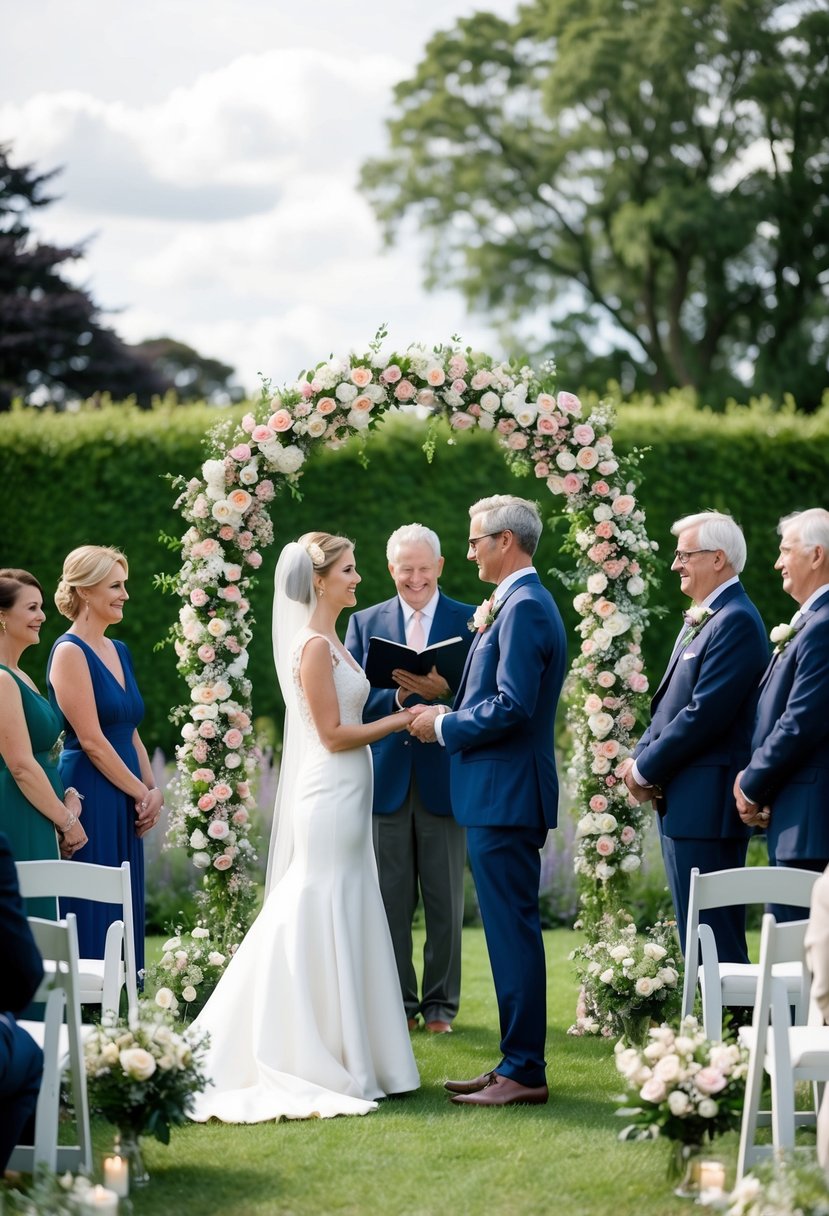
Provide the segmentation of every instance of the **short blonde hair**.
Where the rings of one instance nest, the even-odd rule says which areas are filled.
[[[82,607],[82,599],[77,589],[94,586],[106,578],[115,563],[121,563],[127,575],[129,571],[127,559],[118,548],[89,545],[85,545],[72,550],[64,561],[63,572],[54,596],[56,607],[61,614],[72,621],[76,620]]]

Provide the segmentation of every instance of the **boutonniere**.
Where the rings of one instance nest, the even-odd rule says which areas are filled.
[[[713,614],[711,608],[694,605],[682,614],[686,626],[686,630],[682,640],[684,644],[692,640],[700,631],[705,623]]]
[[[468,623],[468,628],[474,632],[483,632],[493,624],[498,614],[500,607],[493,604],[493,597],[491,596],[480,605],[475,611]]]
[[[774,655],[780,654],[795,635],[797,631],[796,627],[789,623],[781,623],[772,628],[770,632],[770,640],[775,644]]]

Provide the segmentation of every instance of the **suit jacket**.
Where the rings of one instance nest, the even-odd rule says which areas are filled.
[[[772,807],[768,835],[770,853],[778,860],[829,859],[829,593],[825,593],[802,619],[793,639],[771,661],[761,684],[754,727],[751,758],[741,780],[741,787],[749,800]]]
[[[421,802],[433,814],[445,816],[451,815],[448,761],[441,748],[420,742],[401,730],[371,745],[374,767],[373,814],[389,814],[398,810],[404,801],[414,773]],[[406,644],[405,621],[399,598],[396,594],[391,599],[353,614],[349,621],[345,642],[346,647],[360,665],[364,667],[370,636],[378,636]],[[472,643],[474,636],[467,626],[474,610],[472,606],[449,598],[440,591],[428,640],[429,645],[458,635]],[[368,723],[396,711],[395,689],[371,689],[362,718]],[[406,702],[410,705],[416,703],[416,699]]]
[[[533,571],[511,585],[491,626],[476,636],[469,654],[453,711],[442,720],[442,738],[450,759],[452,808],[456,819],[465,826],[555,827],[557,822],[558,788],[554,748],[554,722],[566,666],[566,638],[557,605]]]
[[[0,938],[3,962],[0,968],[0,1011],[18,1014],[29,1004],[43,976],[43,964],[26,918],[19,889],[14,859],[6,836],[0,833]]]
[[[740,584],[734,584],[724,591],[697,635],[685,647],[675,651],[651,703],[651,722],[633,752],[640,772],[647,781],[663,789],[656,808],[663,814],[662,829],[668,837],[700,839],[742,838],[751,834],[738,817],[733,796],[734,780],[750,754],[751,723],[758,684],[768,660],[769,649],[766,631],[758,612]]]

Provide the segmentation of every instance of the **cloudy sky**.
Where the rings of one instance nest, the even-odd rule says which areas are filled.
[[[244,385],[254,390],[259,371],[282,383],[326,354],[366,345],[381,321],[390,322],[390,343],[399,348],[416,339],[447,340],[454,332],[479,345],[493,340],[481,318],[469,315],[459,294],[425,294],[417,236],[387,252],[368,204],[355,189],[359,167],[367,156],[382,153],[393,84],[411,72],[432,33],[480,7],[511,16],[515,0],[333,0],[0,0],[0,142],[12,142],[14,159],[35,162],[39,169],[65,167],[55,186],[62,198],[37,216],[41,235],[68,244],[92,238],[79,274],[127,341],[167,333],[235,366]]]

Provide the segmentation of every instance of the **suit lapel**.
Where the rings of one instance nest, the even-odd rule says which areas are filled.
[[[461,701],[464,691],[472,657],[482,638],[488,630],[483,630],[476,633],[468,653],[457,693],[452,706],[458,706]],[[531,572],[514,582],[507,590],[499,602],[498,609],[499,616],[505,605],[515,591],[526,584],[534,582],[540,584],[540,580],[535,572]]]
[[[742,584],[738,583],[726,589],[717,600],[715,605],[697,633],[682,646],[677,646],[672,655],[662,679],[653,696],[651,703],[652,707],[657,703],[668,684],[676,666],[688,645],[697,640],[722,608],[739,595],[745,595]]]

